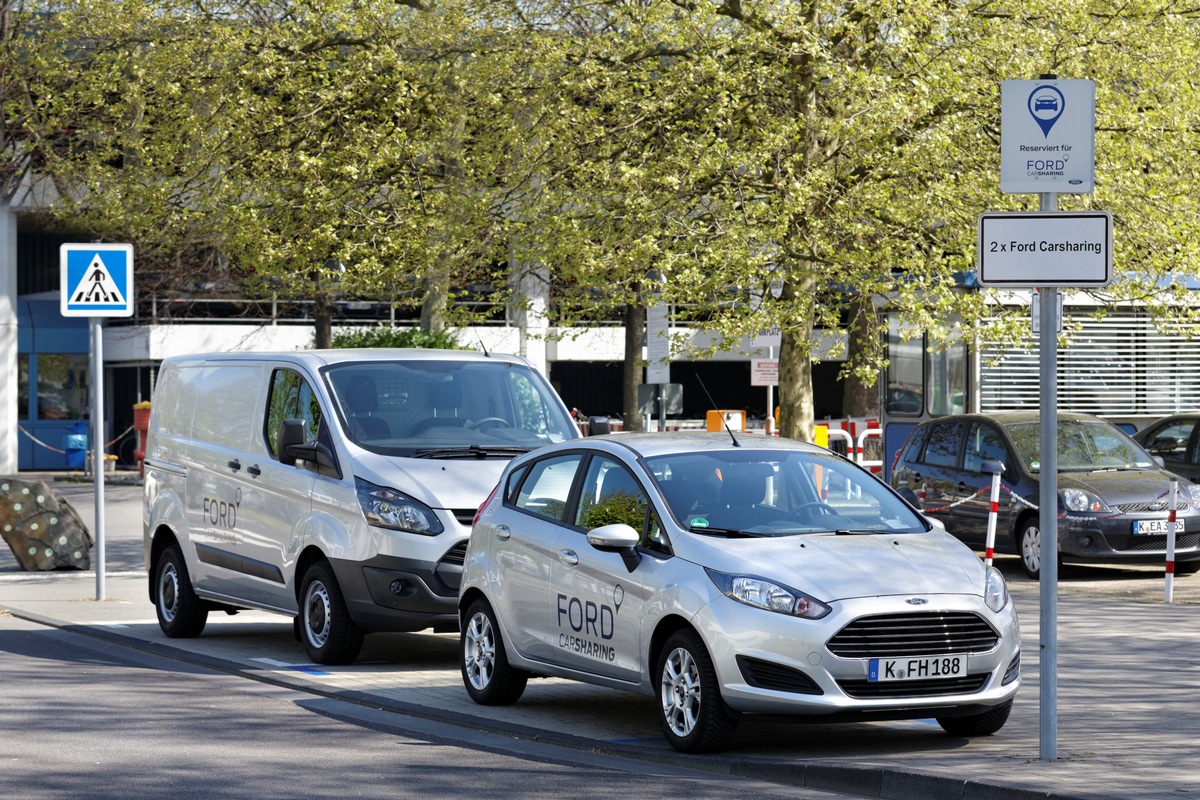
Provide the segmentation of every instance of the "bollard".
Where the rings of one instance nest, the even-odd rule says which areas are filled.
[[[1167,543],[1165,571],[1165,582],[1164,595],[1165,603],[1169,604],[1173,603],[1173,581],[1175,569],[1175,554],[1177,523],[1177,515],[1176,508],[1178,489],[1178,479],[1172,478],[1170,482],[1169,499],[1169,509]]]
[[[994,554],[994,544],[998,513],[998,504],[1001,474],[1004,470],[1004,465],[998,461],[988,461],[983,464],[983,472],[990,472],[992,476],[989,510],[986,533],[985,565],[991,566]]]

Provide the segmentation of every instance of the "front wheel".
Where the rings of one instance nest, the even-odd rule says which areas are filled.
[[[194,638],[203,631],[207,621],[208,607],[194,592],[184,557],[179,546],[173,544],[165,549],[159,559],[155,575],[156,612],[160,627],[166,636],[173,638]]]
[[[300,599],[300,637],[308,657],[315,663],[327,665],[347,664],[356,658],[363,644],[364,633],[352,620],[332,568],[327,561],[318,561],[308,568],[302,581]]]
[[[659,709],[660,721],[666,740],[678,751],[688,753],[702,753],[720,750],[731,741],[739,724],[722,699],[714,666],[701,638],[690,628],[673,633],[667,640],[659,656],[657,673],[660,677]]]
[[[1018,548],[1024,570],[1031,579],[1038,580],[1040,576],[1041,556],[1040,525],[1039,519],[1035,517],[1026,521],[1021,527],[1018,542]],[[1060,554],[1057,560],[1060,571],[1063,564]]]
[[[490,604],[486,600],[476,599],[469,607],[461,633],[461,672],[465,688],[474,701],[482,705],[511,705],[519,699],[527,685],[529,674],[509,665],[503,641]]]
[[[948,734],[964,737],[974,737],[994,734],[1004,726],[1011,712],[1012,700],[978,714],[960,717],[939,717],[935,720]]]

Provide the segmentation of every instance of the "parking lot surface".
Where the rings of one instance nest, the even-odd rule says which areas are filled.
[[[664,742],[649,699],[557,679],[533,680],[519,704],[503,708],[478,707],[465,695],[458,669],[458,637],[452,634],[376,634],[369,636],[358,662],[338,668],[308,663],[286,618],[255,612],[211,616],[202,637],[170,640],[159,631],[141,567],[140,486],[114,485],[106,488],[106,599],[98,601],[95,572],[23,573],[6,549],[0,556],[0,630],[23,619],[215,667],[245,676],[396,712],[398,728],[406,717],[441,719],[510,735],[516,740],[551,741],[594,753],[605,753],[882,798],[1200,798],[1199,711],[1196,702],[1200,681],[1200,575],[1175,580],[1175,604],[1163,604],[1162,570],[1064,569],[1058,599],[1057,761],[1040,759],[1039,586],[1024,577],[1015,557],[1000,558],[1022,621],[1023,683],[1008,724],[995,736],[968,740],[945,735],[933,720],[842,725],[746,723],[727,752],[700,757],[678,754]],[[90,523],[92,515],[89,485],[54,483]]]

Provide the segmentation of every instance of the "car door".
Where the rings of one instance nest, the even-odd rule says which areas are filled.
[[[557,632],[557,604],[551,597],[551,574],[554,565],[558,563],[558,540],[564,529],[564,520],[572,487],[584,454],[578,451],[538,460],[528,467],[505,504],[505,514],[495,522],[499,540],[494,546],[496,589],[491,595],[493,606],[515,651],[530,659],[553,662],[559,647]]]
[[[957,493],[964,499],[951,511],[955,535],[970,545],[982,548],[986,545],[986,534],[991,498],[992,473],[983,468],[989,462],[999,462],[1007,468],[1014,464],[1002,437],[995,426],[980,420],[972,420],[967,426]]]
[[[640,631],[644,597],[638,570],[630,572],[619,553],[601,551],[587,543],[587,531],[610,524],[626,523],[639,532],[643,543],[655,539],[657,524],[645,488],[623,464],[613,457],[594,453],[587,464],[574,508],[574,525],[562,529],[556,543],[556,557],[552,564],[552,599],[555,613],[556,663],[566,667],[619,680],[636,681],[640,678]]]
[[[962,420],[945,420],[931,423],[919,461],[912,476],[918,496],[923,492],[924,498],[920,505],[927,513],[943,521],[950,533],[958,535],[954,529],[953,504],[961,498],[959,486],[961,476],[958,466],[965,426]]]

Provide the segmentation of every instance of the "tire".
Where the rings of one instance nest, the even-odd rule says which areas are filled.
[[[519,699],[526,687],[530,673],[512,667],[508,661],[503,641],[490,604],[485,599],[477,599],[470,604],[460,635],[461,655],[460,667],[464,685],[468,693],[476,703],[487,706],[511,705]]]
[[[982,713],[963,717],[939,717],[935,719],[946,733],[956,736],[965,737],[975,737],[991,735],[997,732],[1004,726],[1011,712],[1012,700],[1002,705],[994,707]]]
[[[1175,574],[1178,576],[1182,576],[1191,575],[1200,572],[1200,560],[1180,563],[1178,561],[1175,565]]]
[[[327,561],[318,561],[310,566],[305,573],[301,586],[299,611],[301,642],[309,658],[315,663],[326,665],[348,664],[356,658],[363,644],[364,633],[352,620],[332,568]]]
[[[682,629],[669,636],[656,662],[660,685],[658,709],[660,722],[666,739],[673,748],[683,753],[705,753],[720,750],[730,742],[737,730],[738,722],[726,706],[721,696],[717,676],[710,657],[699,635],[693,629]]]
[[[1041,556],[1040,547],[1040,522],[1037,516],[1027,519],[1021,526],[1017,541],[1017,553],[1021,558],[1022,565],[1027,576],[1034,580],[1039,580]],[[1060,577],[1064,566],[1060,552],[1057,559]]]
[[[155,604],[159,625],[164,634],[171,638],[192,638],[201,634],[207,622],[208,606],[194,592],[184,557],[178,545],[173,544],[166,548],[159,557],[155,573]]]

